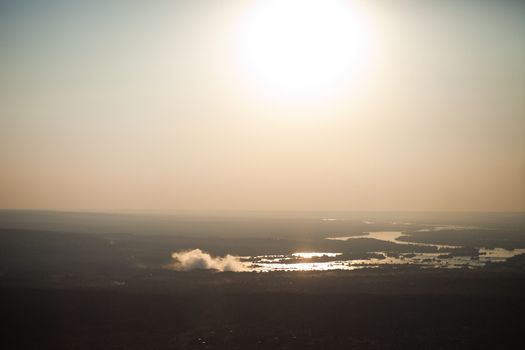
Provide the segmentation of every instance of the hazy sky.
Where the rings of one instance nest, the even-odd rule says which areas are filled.
[[[346,4],[348,27],[319,1],[306,12],[299,2],[287,1],[283,14],[274,2],[270,12],[261,1],[0,1],[0,208],[24,208],[82,210],[130,209],[377,210],[525,210],[525,1],[419,1],[373,0]]]

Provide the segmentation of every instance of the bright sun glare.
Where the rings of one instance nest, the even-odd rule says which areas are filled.
[[[348,1],[338,0],[271,0],[258,3],[245,20],[241,33],[241,60],[246,72],[267,90],[273,93],[289,96],[307,96],[326,93],[352,79],[359,71],[367,60],[369,52],[369,41],[367,29],[357,11],[351,7]]]

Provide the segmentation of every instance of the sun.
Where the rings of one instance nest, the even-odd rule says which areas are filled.
[[[250,14],[245,18],[239,31],[240,35],[239,55],[243,72],[255,80],[258,84],[271,93],[289,96],[308,96],[324,94],[339,88],[357,75],[367,61],[370,49],[369,34],[363,19],[347,0],[271,0],[261,2],[252,8]]]

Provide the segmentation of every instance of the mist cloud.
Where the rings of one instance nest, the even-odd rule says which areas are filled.
[[[224,257],[213,257],[209,254],[198,249],[184,251],[172,253],[172,257],[175,261],[174,267],[177,269],[186,271],[198,269],[212,269],[222,271],[242,271],[246,270],[246,266],[240,261],[239,257],[228,255]]]

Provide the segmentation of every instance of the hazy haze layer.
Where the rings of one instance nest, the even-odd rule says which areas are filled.
[[[345,82],[337,92],[318,96],[279,96],[269,93],[239,67],[238,56],[239,24],[254,6],[251,2],[169,1],[1,1],[0,6],[0,153],[0,208],[25,208],[81,210],[138,209],[255,210],[468,210],[525,211],[525,3],[517,1],[397,1],[356,1],[359,16],[367,26],[373,48],[359,74]]]

